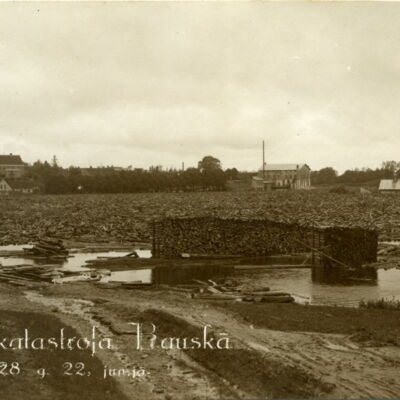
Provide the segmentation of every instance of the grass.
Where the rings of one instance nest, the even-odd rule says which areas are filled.
[[[395,345],[400,346],[400,322],[398,310],[390,309],[362,308],[353,308],[322,306],[307,306],[296,304],[283,304],[261,303],[248,304],[227,302],[217,305],[221,308],[227,309],[243,321],[258,327],[282,331],[294,331],[329,333],[351,335],[353,339],[361,344],[371,344],[380,346],[387,345]]]
[[[397,310],[400,310],[400,301],[393,298],[388,300],[383,298],[382,299],[374,300],[370,300],[366,301],[362,300],[360,301],[359,306],[360,308],[375,309]]]
[[[16,351],[0,349],[0,361],[8,363],[19,362],[21,367],[21,374],[12,376],[0,376],[1,392],[0,399],[5,400],[17,400],[27,398],[31,400],[78,400],[126,400],[125,396],[119,389],[115,380],[109,378],[103,380],[103,365],[97,357],[92,357],[90,351],[82,350],[71,351],[67,350],[23,350]],[[81,336],[73,329],[64,325],[55,317],[44,314],[12,311],[0,311],[0,338],[14,338],[23,337],[24,329],[28,329],[31,338],[41,337],[45,338],[56,337],[60,335],[60,330],[64,328],[66,337]],[[83,362],[87,371],[91,371],[91,376],[65,376],[63,365],[66,362],[74,363]],[[35,372],[40,368],[45,368],[50,373],[43,380]]]

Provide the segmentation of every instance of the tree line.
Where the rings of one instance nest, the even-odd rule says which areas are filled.
[[[395,177],[400,177],[399,173],[400,169],[400,162],[392,161],[386,161],[382,163],[381,168],[372,169],[367,168],[348,170],[341,174],[338,174],[336,170],[330,166],[317,171],[312,171],[311,176],[311,185],[331,185],[335,184],[342,185],[355,185],[359,184],[378,185],[381,179],[392,179]]]
[[[183,170],[173,169],[164,169],[160,166],[155,166],[145,169],[129,167],[125,169],[113,167],[83,168],[77,167],[61,168],[54,156],[51,163],[38,161],[27,167],[27,177],[37,184],[41,192],[50,194],[87,193],[123,193],[156,192],[207,191],[219,191],[226,190],[226,185],[229,180],[236,179],[250,180],[255,173],[245,172],[240,172],[235,168],[223,170],[220,161],[212,156],[207,156],[198,162],[198,166]],[[378,185],[381,179],[390,179],[396,176],[400,176],[400,162],[392,161],[385,161],[380,168],[373,169],[367,168],[348,170],[339,175],[332,166],[311,172],[311,182],[312,186],[327,185]]]
[[[210,156],[205,156],[198,164],[197,168],[188,168],[184,170],[171,169],[165,170],[160,166],[156,166],[145,169],[128,167],[124,169],[114,167],[84,168],[75,167],[63,168],[59,166],[55,156],[51,163],[38,161],[27,168],[27,177],[35,181],[43,193],[54,194],[81,193],[121,193],[187,191],[214,191],[225,190],[226,182],[237,177],[238,172],[235,168],[223,170],[220,162],[217,158]]]

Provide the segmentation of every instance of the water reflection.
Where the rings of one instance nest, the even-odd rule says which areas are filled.
[[[237,279],[242,283],[251,284],[256,277],[258,286],[269,286],[275,290],[288,292],[293,294],[297,302],[324,305],[358,306],[360,300],[374,300],[382,298],[394,298],[400,300],[400,270],[395,269],[387,270],[380,270],[376,271],[377,279],[374,281],[352,281],[347,279],[343,283],[337,280],[329,281],[322,279],[319,281],[313,279],[313,271],[310,269],[287,269],[283,270],[275,269],[268,269],[256,275],[247,273],[237,274]]]
[[[364,284],[375,285],[377,284],[378,274],[376,268],[368,268],[350,269],[336,266],[332,267],[314,266],[311,271],[312,281],[317,283],[336,284],[345,285]]]

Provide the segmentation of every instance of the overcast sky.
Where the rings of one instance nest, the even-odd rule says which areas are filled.
[[[243,170],[255,170],[261,166],[261,141],[267,141],[267,162],[307,162],[313,170],[331,165],[340,171],[349,168],[380,165],[383,160],[400,159],[400,4],[388,3],[64,3],[2,3],[0,10],[0,153],[19,153],[26,162],[49,159],[55,154],[63,166],[108,165],[142,167],[159,164],[168,167],[192,166],[205,155],[212,155],[220,159],[224,168],[233,167]]]

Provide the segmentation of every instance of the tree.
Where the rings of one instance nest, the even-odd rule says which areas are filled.
[[[57,168],[58,166],[58,160],[55,154],[52,159],[52,164],[51,164],[53,168]]]
[[[332,184],[336,182],[337,178],[337,171],[335,170],[331,167],[327,167],[317,171],[313,171],[311,176],[312,184]]]
[[[199,170],[195,168],[188,168],[182,173],[184,185],[186,190],[190,190],[194,191],[200,187],[201,183],[201,174]]]
[[[212,156],[204,156],[202,160],[198,162],[198,168],[200,172],[209,172],[219,170],[222,170],[220,160]]]
[[[227,178],[228,179],[233,180],[238,179],[239,171],[235,168],[229,168],[231,169],[226,169],[224,172]]]

